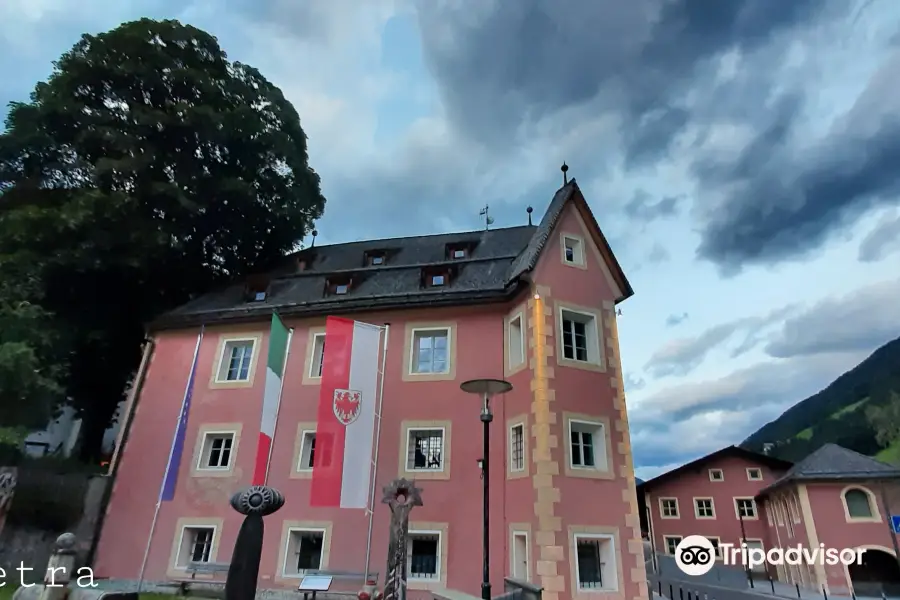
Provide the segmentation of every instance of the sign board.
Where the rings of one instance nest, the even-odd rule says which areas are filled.
[[[892,515],[891,518],[892,529],[895,534],[900,534],[900,515]]]
[[[309,575],[303,577],[298,588],[298,591],[311,592],[324,591],[328,591],[333,580],[333,576],[317,575]]]

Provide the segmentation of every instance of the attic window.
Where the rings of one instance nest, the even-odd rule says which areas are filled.
[[[453,269],[445,268],[427,268],[422,270],[422,286],[428,288],[433,288],[444,287],[450,284],[453,274]]]
[[[328,280],[326,290],[329,295],[347,295],[352,285],[352,280],[349,278],[340,278],[336,279]]]
[[[267,296],[266,292],[265,291],[261,291],[259,292],[255,292],[254,297],[254,301],[256,302],[260,302],[265,300]]]
[[[380,266],[385,264],[386,260],[386,253],[382,251],[368,251],[365,256],[365,264],[368,266]]]
[[[471,251],[471,244],[449,244],[447,247],[447,257],[453,260],[459,260],[469,258]]]
[[[349,285],[347,284],[337,284],[336,286],[335,284],[335,289],[334,293],[338,295],[343,295],[347,293],[349,289]]]
[[[431,287],[437,287],[445,285],[445,275],[431,275]]]
[[[466,250],[464,249],[454,249],[452,252],[452,258],[457,259],[462,259],[466,257]]]
[[[246,302],[263,302],[267,299],[269,283],[268,279],[264,277],[252,277],[246,282],[245,293]]]

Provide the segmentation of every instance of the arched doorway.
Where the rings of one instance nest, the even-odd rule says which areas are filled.
[[[852,564],[847,567],[855,592],[857,596],[881,596],[882,592],[888,595],[900,593],[900,565],[897,560],[892,554],[878,549],[868,548],[863,555],[861,564]]]

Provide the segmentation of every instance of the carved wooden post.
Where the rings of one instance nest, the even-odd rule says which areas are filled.
[[[71,533],[64,533],[56,539],[54,551],[48,562],[44,577],[44,585],[39,597],[40,600],[58,600],[64,598],[68,592],[67,587],[71,580],[75,564],[76,552],[75,548],[77,538]]]
[[[284,497],[275,489],[265,486],[253,486],[235,494],[230,500],[231,506],[245,517],[236,540],[225,586],[225,600],[254,600],[256,593],[259,567],[261,556],[264,530],[263,517],[279,510],[284,504]]]
[[[409,524],[409,513],[413,507],[423,505],[421,497],[421,489],[415,487],[414,482],[401,478],[393,481],[385,487],[382,502],[389,505],[391,512],[391,519],[387,567],[383,599],[388,600],[406,600],[408,526]]]

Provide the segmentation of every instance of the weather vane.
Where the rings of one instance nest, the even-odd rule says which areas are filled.
[[[480,211],[479,215],[485,217],[485,230],[488,230],[490,225],[494,222],[493,218],[489,214],[489,205],[486,204],[484,208]]]

